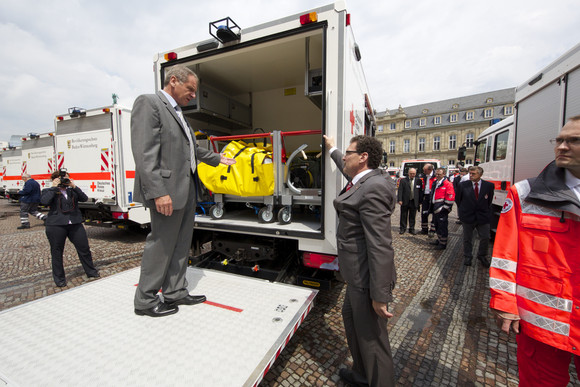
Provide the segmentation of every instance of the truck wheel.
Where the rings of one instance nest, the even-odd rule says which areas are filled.
[[[219,208],[221,207],[217,205],[213,205],[210,209],[210,215],[212,219],[221,219],[224,215],[224,211],[223,207]]]
[[[263,207],[259,210],[258,215],[259,221],[263,223],[268,223],[272,222],[274,218],[273,211],[268,210],[268,207]]]
[[[292,216],[291,211],[288,207],[284,207],[279,210],[278,215],[278,222],[282,224],[288,224],[291,222]]]

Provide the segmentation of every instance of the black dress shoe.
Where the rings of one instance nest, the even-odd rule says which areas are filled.
[[[439,241],[437,240],[429,242],[430,245],[440,245]]]
[[[191,295],[187,295],[187,296],[178,300],[172,301],[164,301],[169,305],[173,306],[182,305],[193,305],[205,302],[207,298],[203,295],[196,295],[198,296]]]
[[[490,266],[490,261],[485,257],[478,257],[478,258],[481,263],[485,268],[489,268]]]
[[[135,309],[135,314],[143,316],[146,315],[152,317],[161,317],[177,313],[179,309],[177,306],[168,305],[168,304],[162,302],[151,308],[142,310],[140,309]]]
[[[21,226],[17,227],[17,229],[30,229],[30,224],[22,224]]]
[[[60,283],[56,283],[56,286],[59,287],[66,287],[67,285],[67,283],[66,282],[62,282]]]
[[[428,230],[424,230],[424,228],[421,232],[422,235],[428,235]]]
[[[399,234],[403,234],[406,232],[404,230],[400,230],[399,233]]]
[[[369,386],[367,379],[363,376],[350,369],[344,368],[339,370],[339,377],[346,383],[353,386],[361,387],[365,387]]]
[[[411,235],[415,235],[418,233],[414,230],[409,230],[409,232]]]
[[[442,250],[446,249],[446,245],[440,244],[439,244],[433,248],[435,249],[433,250]]]
[[[87,275],[88,278],[99,278],[101,277],[99,272],[94,273],[96,274]]]

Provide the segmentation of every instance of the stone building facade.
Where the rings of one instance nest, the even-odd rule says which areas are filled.
[[[380,140],[387,155],[387,166],[394,167],[400,167],[403,160],[412,159],[439,159],[442,166],[454,165],[458,163],[458,149],[464,144],[467,148],[465,164],[473,164],[475,147],[473,143],[486,128],[514,113],[515,87],[473,95],[429,103],[390,110],[377,113],[376,118],[377,125],[376,138]]]

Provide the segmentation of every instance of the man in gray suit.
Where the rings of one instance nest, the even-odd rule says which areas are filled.
[[[216,167],[220,163],[230,165],[236,161],[197,146],[194,134],[184,118],[180,106],[184,106],[195,97],[198,81],[196,74],[185,66],[175,65],[165,73],[164,89],[156,94],[142,95],[137,98],[132,109],[131,130],[132,150],[136,165],[134,195],[135,201],[141,202],[151,210],[151,232],[147,237],[141,265],[141,274],[134,301],[136,314],[157,317],[169,315],[178,312],[178,305],[192,305],[206,301],[204,296],[193,296],[189,294],[185,276],[192,237],[196,202],[196,159]],[[156,294],[162,289],[163,301]]]
[[[353,369],[340,369],[339,375],[346,382],[352,385],[391,386],[395,384],[393,363],[387,328],[387,319],[393,316],[388,310],[387,303],[393,300],[392,293],[396,280],[396,275],[391,233],[391,215],[395,206],[395,182],[383,171],[378,169],[383,152],[381,143],[374,138],[366,136],[353,136],[344,156],[333,145],[333,140],[325,136],[326,144],[331,156],[343,174],[349,177],[349,182],[333,203],[339,218],[337,234],[337,244],[340,272],[347,284],[345,299],[342,312],[348,344],[353,358]]]

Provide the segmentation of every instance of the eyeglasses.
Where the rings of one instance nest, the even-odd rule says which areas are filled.
[[[559,146],[563,143],[565,142],[569,145],[572,146],[576,146],[580,145],[580,137],[572,137],[564,138],[558,137],[549,140],[551,144]]]
[[[349,155],[347,154],[351,154],[355,153],[359,154],[359,152],[352,150],[347,150],[346,149],[345,154]]]

